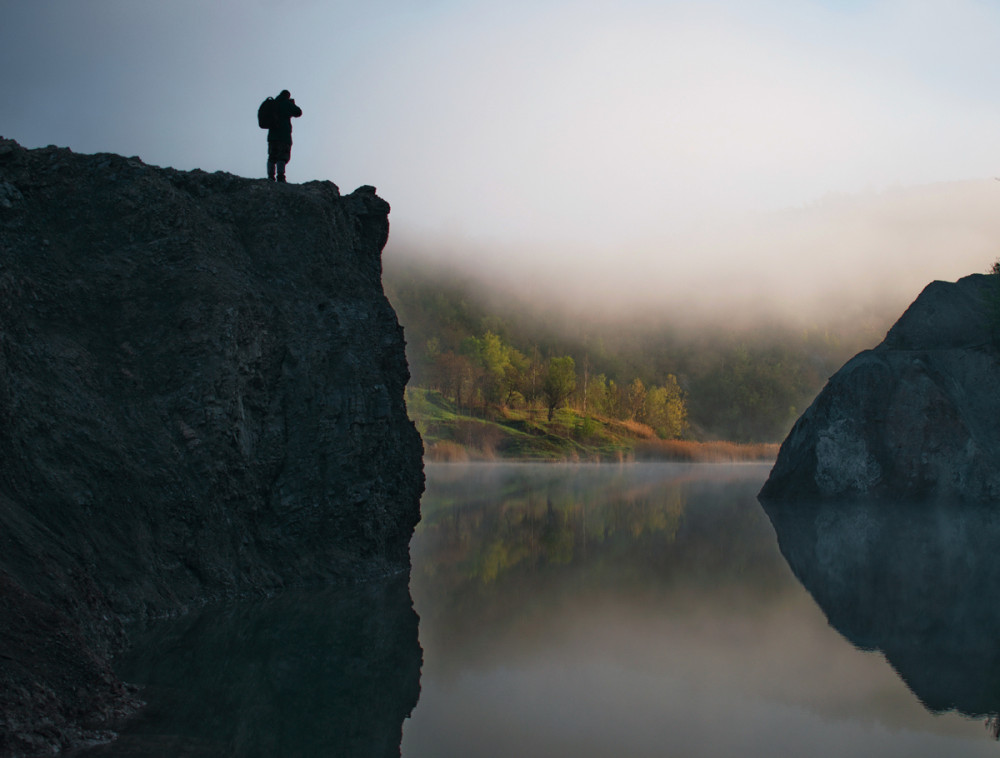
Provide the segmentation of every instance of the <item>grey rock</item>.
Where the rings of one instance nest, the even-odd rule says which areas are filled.
[[[18,189],[10,183],[0,180],[0,207],[5,208],[12,208],[14,204],[22,200],[23,197]]]
[[[1000,276],[973,274],[954,283],[934,282],[927,286],[876,348],[857,354],[831,379],[782,444],[776,463],[759,496],[766,500],[798,500],[848,498],[904,499],[943,498],[988,502],[1000,497],[1000,366],[996,329],[1000,312]]]
[[[0,754],[61,745],[76,724],[132,708],[131,696],[106,668],[107,656],[125,645],[129,620],[175,614],[215,598],[263,594],[291,585],[356,581],[406,572],[423,483],[421,441],[405,411],[403,392],[408,376],[401,328],[381,288],[381,251],[388,237],[388,204],[367,187],[344,197],[329,181],[281,186],[225,174],[159,168],[113,154],[79,155],[55,147],[30,151],[0,140],[0,175],[12,204],[0,213],[0,723],[18,723],[17,738],[0,734]],[[58,676],[45,674],[50,652],[66,653]],[[25,707],[21,692],[35,692],[48,708]],[[64,676],[73,661],[90,660],[90,672]],[[61,726],[40,737],[37,725],[46,720]]]

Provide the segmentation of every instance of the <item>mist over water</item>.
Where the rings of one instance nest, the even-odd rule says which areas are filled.
[[[767,465],[719,466],[664,464],[617,466],[482,465],[429,465],[423,521],[412,545],[414,565],[411,586],[425,653],[420,702],[404,726],[403,755],[409,758],[464,756],[708,756],[727,755],[896,756],[993,755],[996,749],[980,719],[930,714],[880,654],[857,649],[834,629],[779,552],[773,527],[754,497],[767,473]]]

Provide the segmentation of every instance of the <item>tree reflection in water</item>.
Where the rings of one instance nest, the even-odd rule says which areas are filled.
[[[743,493],[726,486],[725,467],[719,467],[720,479],[707,483],[696,465],[678,465],[668,487],[664,487],[663,470],[650,466],[647,478],[637,474],[634,467],[610,477],[605,467],[563,467],[557,474],[554,465],[530,465],[482,468],[476,477],[458,475],[469,467],[453,466],[454,472],[435,471],[433,492],[424,498],[421,531],[423,569],[446,576],[447,580],[463,583],[473,578],[486,585],[509,572],[587,562],[589,553],[608,554],[641,550],[644,542],[661,552],[674,541],[690,494],[709,499],[706,487],[720,494],[712,502],[713,513],[738,503]],[[731,476],[738,477],[746,470],[734,465]],[[548,476],[535,477],[540,470]]]
[[[446,666],[461,659],[455,648],[475,649],[482,641],[514,629],[547,616],[552,604],[583,596],[597,599],[675,602],[678,593],[697,598],[709,586],[713,595],[730,589],[734,604],[757,603],[768,593],[778,594],[784,586],[787,569],[776,550],[767,520],[747,505],[766,470],[765,466],[712,465],[712,476],[706,476],[705,464],[558,465],[546,464],[441,464],[428,468],[428,488],[422,503],[423,518],[411,548],[414,598],[422,617],[421,640],[424,646],[448,651]]]

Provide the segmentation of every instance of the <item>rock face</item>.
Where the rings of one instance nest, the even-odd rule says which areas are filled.
[[[766,500],[819,500],[843,498],[915,499],[938,498],[985,501],[1000,498],[1000,361],[995,328],[1000,312],[1000,276],[975,274],[953,283],[935,282],[929,284],[876,348],[860,353],[836,373],[784,441],[773,469],[759,496]]]
[[[405,572],[423,484],[420,437],[405,414],[403,391],[408,378],[402,331],[381,287],[381,251],[388,237],[388,205],[366,186],[343,198],[331,182],[279,185],[222,174],[161,169],[115,155],[78,156],[65,149],[28,150],[0,138],[0,754],[48,749],[80,736],[88,720],[131,708],[135,700],[107,668],[107,656],[126,642],[123,620],[174,613],[203,600],[322,581],[350,581]]]

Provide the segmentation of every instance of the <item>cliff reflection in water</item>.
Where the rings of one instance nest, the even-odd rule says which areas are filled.
[[[418,701],[421,660],[417,619],[405,578],[347,588],[290,591],[272,599],[207,609],[173,621],[159,622],[135,639],[134,651],[116,667],[125,680],[142,685],[140,695],[149,704],[134,721],[125,724],[119,741],[81,754],[87,756],[310,756],[331,755],[398,756],[403,722]]]
[[[880,651],[920,701],[933,713],[955,710],[968,716],[987,717],[996,737],[997,714],[1000,710],[1000,562],[1000,516],[994,508],[964,504],[863,504],[841,502],[819,505],[763,504],[777,532],[779,547],[793,571],[826,614],[830,624],[859,649]]]

